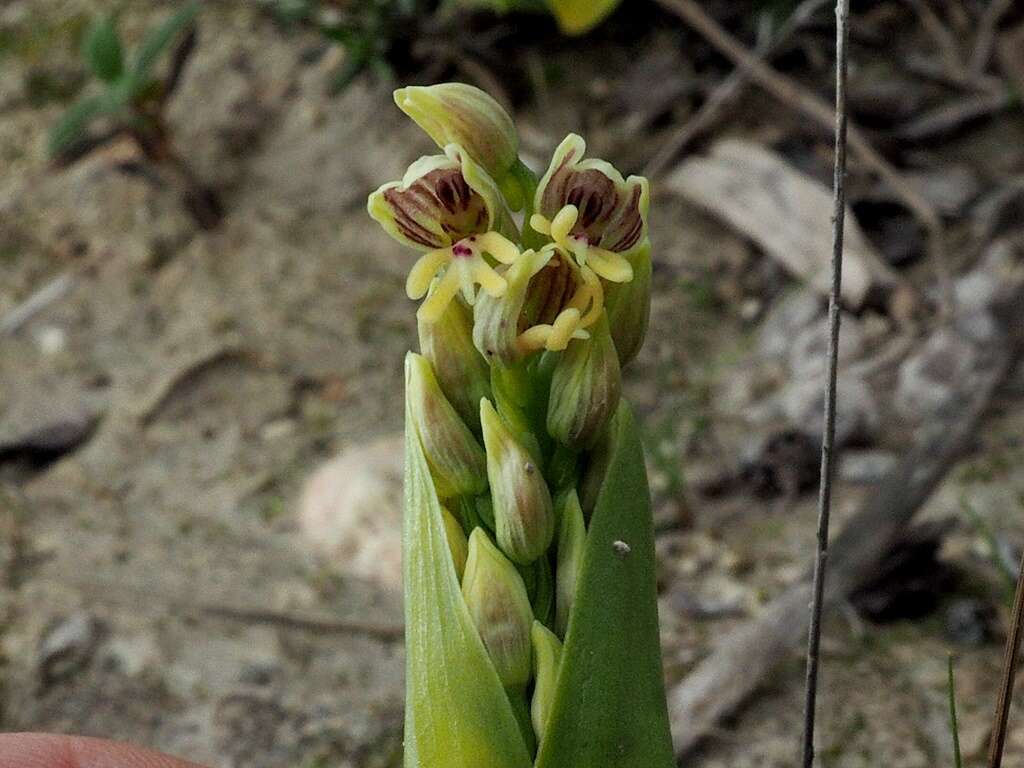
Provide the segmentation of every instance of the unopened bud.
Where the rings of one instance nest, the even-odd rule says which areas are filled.
[[[479,431],[479,403],[482,397],[490,397],[489,367],[473,344],[472,333],[473,324],[470,310],[459,301],[451,301],[436,322],[418,322],[418,329],[421,354],[429,360],[443,391],[464,422],[475,430]]]
[[[608,420],[617,408],[621,389],[621,378],[618,357],[609,332],[607,319],[603,317],[591,329],[590,339],[574,339],[562,354],[553,373],[547,416],[547,427],[549,434],[562,444],[578,451],[591,447],[602,432]]]
[[[531,651],[530,630],[533,619],[526,589],[517,570],[492,542],[482,528],[475,528],[469,538],[468,558],[462,583],[462,592],[471,617],[504,687],[511,691],[522,691],[528,683],[531,675]]]
[[[547,724],[554,701],[558,674],[561,659],[562,645],[557,636],[538,621],[534,621],[531,631],[531,638],[533,650],[533,666],[535,683],[531,707],[531,719],[538,742],[543,739]]]
[[[619,359],[620,366],[624,367],[637,356],[646,336],[650,312],[652,263],[650,242],[646,241],[632,253],[626,256],[633,269],[633,279],[629,282],[608,285],[606,289],[605,305],[612,337]]]
[[[487,476],[490,484],[497,542],[509,558],[520,564],[530,563],[545,553],[553,538],[555,521],[551,497],[545,480],[533,456],[519,441],[488,400],[481,400],[481,421],[486,452]]]
[[[395,90],[394,95],[396,105],[411,118],[441,147],[454,143],[458,144],[495,179],[499,180],[508,173],[518,156],[518,139],[512,119],[496,100],[480,89],[463,83],[444,83],[430,86],[412,86]]]
[[[559,637],[564,638],[567,631],[576,590],[579,571],[581,567],[586,536],[586,531],[583,513],[576,490],[571,489],[558,496],[557,505],[560,522],[557,549],[556,580],[556,610],[555,627]]]
[[[461,581],[464,573],[468,554],[468,541],[460,523],[448,509],[442,506],[442,514],[447,541],[454,565],[457,577]]]
[[[412,417],[436,486],[438,498],[445,499],[461,495],[473,495],[481,493],[487,488],[486,455],[477,440],[444,395],[428,360],[417,353],[408,353],[406,360],[406,396],[410,403]]]

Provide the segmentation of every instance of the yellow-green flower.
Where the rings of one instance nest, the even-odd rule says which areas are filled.
[[[468,304],[475,303],[477,284],[491,296],[500,296],[505,290],[505,282],[486,259],[485,254],[498,262],[510,264],[519,256],[519,250],[513,242],[518,236],[516,226],[493,179],[458,145],[449,144],[444,155],[423,157],[411,165],[402,181],[385,184],[368,197],[368,212],[395,239],[424,253],[409,272],[406,287],[409,298],[418,299],[431,294],[419,310],[419,318],[427,322],[435,322],[460,289]],[[440,280],[431,288],[432,282],[440,273]]]
[[[596,159],[583,159],[586,147],[584,140],[576,134],[569,134],[557,148],[548,169],[537,188],[530,225],[536,231],[549,236],[556,246],[573,255],[581,266],[588,266],[603,279],[617,283],[627,282],[633,278],[632,267],[624,255],[636,247],[646,238],[649,203],[649,185],[645,178],[633,175],[626,179],[608,162]]]

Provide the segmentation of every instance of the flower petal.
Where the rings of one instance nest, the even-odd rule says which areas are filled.
[[[447,146],[445,155],[423,157],[412,164],[401,181],[386,184],[370,195],[367,208],[370,214],[396,240],[419,250],[429,251],[450,246],[461,239],[495,230],[512,239],[518,237],[515,225],[495,183],[457,144]]]

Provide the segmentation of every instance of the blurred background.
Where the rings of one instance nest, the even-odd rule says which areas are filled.
[[[803,696],[802,625],[777,619],[812,563],[826,342],[825,303],[830,236],[834,15],[823,1],[628,0],[584,34],[539,8],[507,13],[420,0],[209,2],[6,0],[0,7],[0,729],[73,732],[127,739],[217,766],[400,766],[403,683],[400,588],[402,353],[416,345],[414,306],[403,293],[410,256],[365,215],[366,195],[434,146],[391,102],[395,85],[460,80],[486,88],[515,115],[525,160],[538,171],[569,130],[584,135],[591,155],[652,178],[653,311],[646,349],[624,375],[644,428],[654,489],[663,652],[681,764],[703,768],[795,765]],[[983,763],[1024,529],[1024,373],[1015,363],[1024,322],[1024,7],[999,0],[867,0],[853,3],[849,97],[851,132],[838,435],[842,450],[834,508],[835,573],[823,643],[819,764],[908,768],[952,765],[946,654],[954,653],[965,764]],[[1024,719],[1012,719],[1004,766],[1024,766]]]

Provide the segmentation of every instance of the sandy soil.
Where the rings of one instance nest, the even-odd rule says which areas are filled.
[[[324,94],[336,56],[314,56],[316,38],[284,34],[248,4],[214,3],[204,11],[202,40],[169,112],[176,139],[202,176],[221,189],[228,215],[217,231],[199,232],[160,173],[128,175],[116,169],[126,147],[111,147],[60,173],[47,168],[44,137],[64,102],[32,90],[40,73],[67,80],[80,70],[68,40],[92,8],[87,2],[13,2],[0,9],[0,29],[17,30],[28,43],[0,51],[0,318],[55,278],[71,275],[72,288],[13,334],[0,336],[0,445],[49,425],[95,425],[79,447],[41,470],[16,462],[1,463],[0,728],[79,732],[128,739],[218,766],[398,766],[400,762],[403,658],[402,642],[343,631],[330,622],[356,621],[394,628],[402,618],[395,592],[346,574],[343,563],[319,560],[297,530],[295,510],[303,479],[330,455],[400,429],[401,355],[416,342],[412,306],[402,294],[407,257],[364,215],[365,194],[431,147],[392,107],[388,86],[360,80],[339,97]],[[694,479],[734,461],[751,429],[738,415],[781,376],[778,361],[756,359],[759,320],[766,307],[799,289],[744,238],[665,193],[655,198],[652,235],[658,245],[653,324],[647,348],[628,374],[627,388],[650,430]],[[974,645],[951,645],[942,609],[923,619],[876,627],[847,610],[826,626],[821,733],[821,766],[911,768],[951,764],[944,697],[946,652],[957,651],[964,747],[974,765],[983,753],[1001,651],[1000,636]],[[669,680],[684,676],[722,635],[799,577],[811,556],[813,496],[762,500],[743,492],[712,500],[687,495],[696,528],[662,534],[663,634]],[[955,472],[927,507],[925,518],[961,517],[964,494],[987,523],[1011,542],[1023,542],[1020,375],[973,457]],[[703,768],[793,765],[804,677],[796,654],[759,697],[685,762]],[[562,85],[520,116],[526,149],[539,160],[570,127],[591,130],[591,148],[627,165],[645,155],[622,122],[587,120],[582,114],[601,92],[602,51],[580,66],[578,98]],[[998,604],[998,583],[976,531],[966,524],[946,540],[941,556],[966,575],[942,605],[973,595]],[[660,520],[679,512],[664,466],[654,466]],[[132,4],[123,22],[135,34],[171,4]],[[836,526],[841,525],[866,490],[844,482],[837,501]],[[1006,766],[1024,766],[1024,725],[1011,734]],[[898,427],[886,427],[873,442],[895,452],[909,439]],[[729,608],[698,619],[678,606],[693,599]]]

